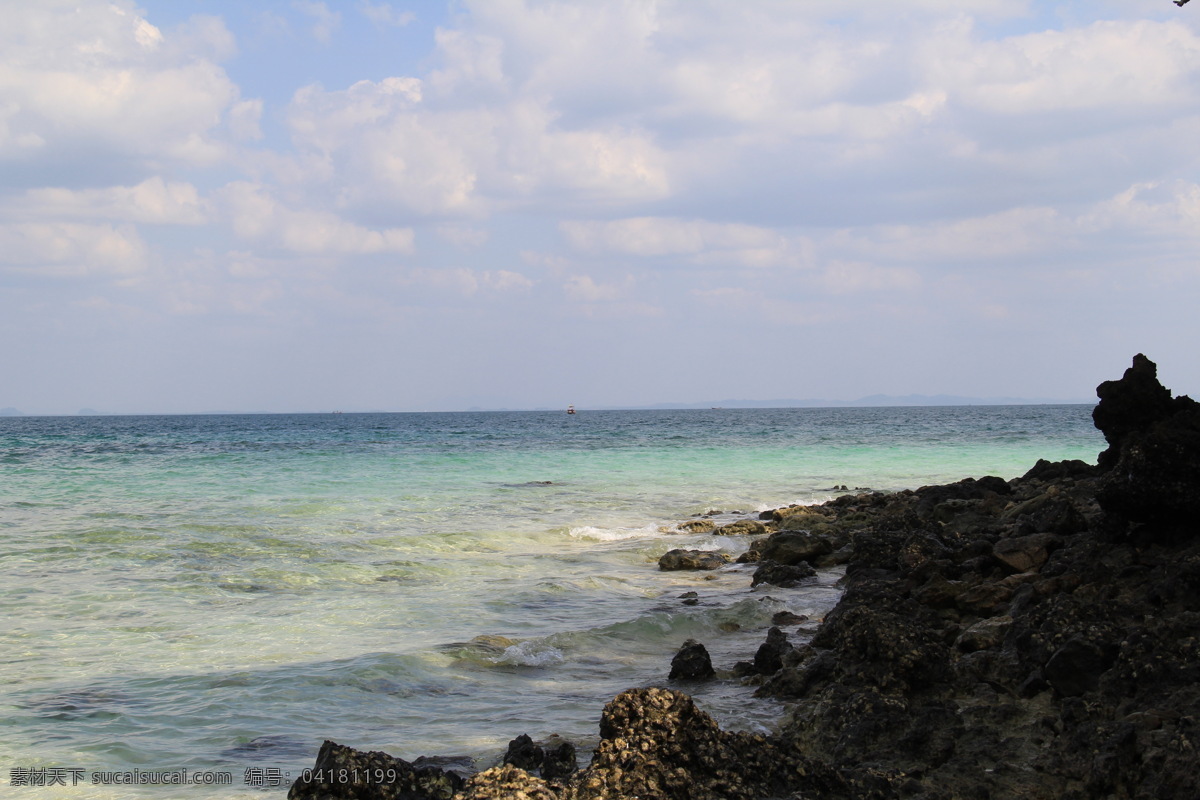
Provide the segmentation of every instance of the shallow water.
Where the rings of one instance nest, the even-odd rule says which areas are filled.
[[[0,716],[1,785],[67,768],[66,787],[22,788],[30,797],[123,797],[160,794],[163,787],[89,786],[104,771],[214,771],[232,775],[232,786],[173,788],[189,797],[259,796],[263,769],[280,797],[326,738],[411,759],[423,754],[469,754],[486,767],[516,734],[560,734],[590,749],[603,703],[625,687],[665,682],[670,657],[686,637],[705,641],[719,669],[751,655],[775,611],[787,609],[819,619],[836,601],[835,572],[799,589],[749,588],[749,572],[741,566],[710,573],[660,573],[655,562],[666,550],[680,546],[742,551],[745,539],[662,532],[683,518],[712,509],[748,513],[788,503],[823,501],[840,485],[891,490],[988,474],[1014,478],[1040,458],[1093,460],[1105,443],[1090,422],[1090,406],[828,409],[421,414],[42,418],[0,418],[0,674],[5,712]],[[780,709],[739,687],[720,682],[695,689],[698,702],[729,727],[766,730]],[[698,606],[683,606],[677,596],[688,590],[702,595]]]

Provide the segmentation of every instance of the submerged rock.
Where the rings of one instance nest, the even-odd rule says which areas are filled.
[[[266,760],[306,754],[311,749],[309,744],[293,737],[286,735],[263,735],[235,745],[220,752],[223,757],[250,760]]]

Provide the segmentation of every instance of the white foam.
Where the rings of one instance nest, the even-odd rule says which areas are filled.
[[[659,527],[654,524],[636,528],[621,527],[615,528],[605,528],[590,526],[572,527],[568,532],[570,536],[582,539],[590,539],[600,541],[616,541],[637,538],[654,537],[659,535]]]
[[[538,640],[526,640],[510,646],[500,655],[490,660],[494,663],[511,665],[543,667],[562,663],[565,659],[564,654],[558,649]]]

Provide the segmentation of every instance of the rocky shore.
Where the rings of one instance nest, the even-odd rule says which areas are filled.
[[[758,693],[789,701],[791,712],[771,737],[723,731],[681,691],[661,688],[629,689],[604,708],[599,743],[587,767],[577,771],[571,743],[514,739],[503,765],[469,775],[434,758],[411,762],[325,743],[310,774],[293,784],[288,798],[472,798],[604,799],[610,798],[1194,798],[1200,781],[1200,405],[1160,386],[1155,365],[1139,354],[1121,379],[1100,384],[1094,419],[1109,445],[1095,464],[1040,461],[1020,479],[986,477],[896,493],[849,493],[821,506],[776,509],[741,525],[755,541],[743,560],[758,562],[754,582],[781,585],[803,581],[821,567],[845,563],[844,596],[809,642],[792,644],[787,632],[798,620],[781,618],[731,678],[758,686]],[[715,681],[702,642],[688,642],[671,666],[674,676]],[[679,551],[668,568],[718,568],[723,565]]]

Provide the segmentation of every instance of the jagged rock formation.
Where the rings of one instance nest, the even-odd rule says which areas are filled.
[[[1114,450],[1101,474],[1081,464],[1040,464],[1000,494],[996,485],[974,492],[938,486],[879,500],[863,496],[851,502],[877,508],[874,522],[860,537],[847,577],[845,595],[809,646],[798,651],[761,691],[799,701],[783,734],[822,761],[852,776],[866,770],[886,776],[879,796],[946,797],[1192,797],[1200,780],[1200,761],[1192,743],[1200,702],[1200,532],[1179,513],[1191,501],[1177,474],[1200,454],[1179,431],[1191,431],[1193,404],[1158,387],[1153,364],[1140,356],[1123,380],[1102,385],[1095,418]]]

